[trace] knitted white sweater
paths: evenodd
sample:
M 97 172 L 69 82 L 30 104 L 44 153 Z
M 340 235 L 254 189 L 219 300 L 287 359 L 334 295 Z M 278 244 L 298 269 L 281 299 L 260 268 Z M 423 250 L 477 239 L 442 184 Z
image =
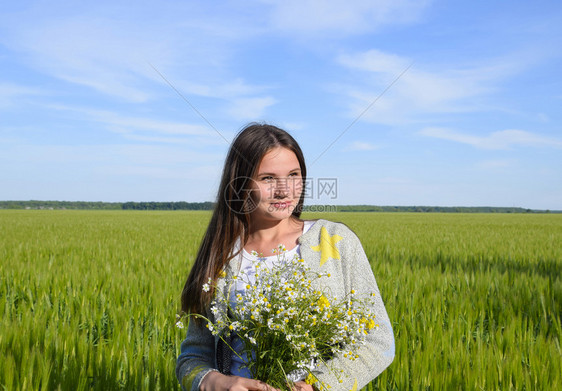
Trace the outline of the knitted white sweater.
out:
M 359 390 L 376 377 L 393 361 L 395 352 L 393 331 L 370 265 L 359 240 L 353 231 L 343 224 L 319 219 L 308 231 L 299 238 L 301 256 L 312 272 L 330 273 L 331 277 L 322 279 L 325 285 L 316 287 L 336 297 L 343 297 L 353 289 L 358 295 L 375 293 L 375 306 L 374 310 L 379 327 L 372 329 L 366 338 L 366 342 L 356 352 L 360 358 L 353 361 L 337 355 L 325 364 L 320 364 L 314 373 L 319 382 L 330 387 L 330 391 L 342 391 Z M 209 330 L 200 322 L 190 321 L 186 338 L 181 345 L 181 353 L 177 360 L 176 374 L 184 389 L 190 391 L 199 391 L 200 382 L 207 373 L 213 370 L 219 370 L 228 374 L 228 362 L 225 366 L 222 354 L 216 352 L 221 350 L 218 337 L 213 336 Z M 221 290 L 228 296 L 228 281 L 240 270 L 240 260 L 237 256 L 227 265 L 225 277 L 217 280 L 217 290 Z M 335 376 L 334 369 L 344 374 L 343 378 Z M 207 316 L 213 321 L 211 312 Z M 324 388 L 318 383 L 317 389 Z

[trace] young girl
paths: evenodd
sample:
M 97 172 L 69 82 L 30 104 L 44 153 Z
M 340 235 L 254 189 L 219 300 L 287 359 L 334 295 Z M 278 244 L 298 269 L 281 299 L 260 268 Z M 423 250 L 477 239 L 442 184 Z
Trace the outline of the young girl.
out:
M 326 363 L 319 363 L 313 372 L 318 383 L 311 384 L 301 381 L 295 382 L 295 388 L 304 391 L 311 391 L 321 385 L 329 385 L 331 391 L 360 389 L 381 373 L 394 359 L 394 342 L 393 331 L 368 260 L 356 235 L 345 225 L 324 220 L 308 221 L 300 219 L 304 198 L 303 184 L 306 179 L 306 168 L 302 152 L 296 141 L 286 132 L 274 126 L 265 124 L 251 124 L 242 130 L 233 141 L 226 159 L 214 212 L 182 293 L 182 309 L 185 313 L 200 314 L 214 320 L 209 310 L 214 291 L 202 289 L 210 278 L 218 289 L 227 285 L 219 283 L 227 276 L 238 275 L 241 271 L 251 275 L 254 254 L 268 254 L 282 242 L 288 250 L 288 255 L 299 254 L 311 270 L 330 274 L 325 287 L 334 296 L 343 297 L 353 289 L 359 293 L 375 293 L 376 301 L 374 307 L 379 328 L 371 330 L 357 352 L 359 358 L 353 361 L 336 355 Z M 221 391 L 272 390 L 271 386 L 251 377 L 239 355 L 235 353 L 218 337 L 213 336 L 202 321 L 195 321 L 192 316 L 177 362 L 176 374 L 184 390 L 192 391 Z M 235 350 L 241 351 L 240 341 L 235 338 L 229 345 Z M 345 376 L 336 377 L 332 368 L 340 369 Z M 237 293 L 243 291 L 244 287 L 236 286 Z

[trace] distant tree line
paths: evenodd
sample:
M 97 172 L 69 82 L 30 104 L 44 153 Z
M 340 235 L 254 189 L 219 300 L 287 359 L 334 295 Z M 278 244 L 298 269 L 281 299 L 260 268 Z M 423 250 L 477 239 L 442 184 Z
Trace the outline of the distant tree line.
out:
M 386 206 L 364 205 L 341 205 L 336 207 L 339 212 L 400 212 L 449 213 L 550 213 L 550 210 L 536 210 L 517 207 L 454 207 L 432 206 Z
M 126 202 L 122 204 L 122 209 L 127 210 L 212 210 L 214 206 L 214 202 L 187 202 L 181 201 L 179 202 Z
M 44 201 L 33 200 L 29 201 L 0 201 L 0 209 L 57 209 L 61 210 L 68 209 L 114 210 L 212 210 L 214 206 L 214 202 L 186 202 L 182 201 L 178 202 L 105 202 L 73 201 Z
M 47 201 L 31 200 L 29 201 L 0 201 L 0 209 L 83 209 L 106 210 L 115 210 L 122 209 L 122 203 L 100 202 L 78 201 Z
M 0 201 L 0 209 L 79 209 L 102 210 L 212 210 L 215 204 L 212 202 L 187 202 L 183 201 L 175 202 L 99 202 L 77 201 L 44 201 L 33 200 L 29 201 Z M 400 212 L 437 213 L 562 213 L 562 211 L 538 210 L 515 207 L 452 207 L 430 206 L 387 206 L 365 205 L 304 205 L 303 212 L 330 212 L 334 211 L 343 212 Z

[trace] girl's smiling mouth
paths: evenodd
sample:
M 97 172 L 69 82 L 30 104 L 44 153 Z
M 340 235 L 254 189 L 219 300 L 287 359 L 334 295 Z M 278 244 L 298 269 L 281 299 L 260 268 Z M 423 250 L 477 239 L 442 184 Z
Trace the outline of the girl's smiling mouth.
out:
M 289 207 L 291 205 L 291 201 L 282 201 L 278 202 L 273 202 L 272 204 L 275 208 L 282 209 Z

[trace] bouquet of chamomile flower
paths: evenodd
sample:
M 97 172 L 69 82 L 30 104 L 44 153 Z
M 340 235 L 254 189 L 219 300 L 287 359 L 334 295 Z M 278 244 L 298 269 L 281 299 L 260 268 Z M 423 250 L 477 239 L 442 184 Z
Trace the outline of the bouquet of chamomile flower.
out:
M 317 279 L 330 278 L 330 274 L 312 273 L 298 256 L 288 259 L 284 246 L 280 246 L 272 252 L 278 256 L 274 264 L 263 265 L 264 258 L 258 256 L 255 265 L 255 276 L 242 273 L 227 283 L 242 282 L 246 289 L 241 293 L 224 296 L 218 292 L 211 304 L 211 311 L 215 317 L 214 323 L 207 319 L 207 326 L 214 335 L 227 335 L 239 337 L 244 343 L 243 352 L 236 352 L 242 357 L 248 358 L 247 366 L 253 377 L 280 389 L 290 389 L 293 382 L 306 379 L 314 383 L 313 371 L 318 363 L 325 362 L 338 353 L 352 360 L 357 358 L 354 350 L 361 344 L 369 331 L 376 326 L 372 310 L 374 295 L 361 299 L 354 290 L 339 300 L 318 289 L 314 289 L 313 285 L 318 286 Z

